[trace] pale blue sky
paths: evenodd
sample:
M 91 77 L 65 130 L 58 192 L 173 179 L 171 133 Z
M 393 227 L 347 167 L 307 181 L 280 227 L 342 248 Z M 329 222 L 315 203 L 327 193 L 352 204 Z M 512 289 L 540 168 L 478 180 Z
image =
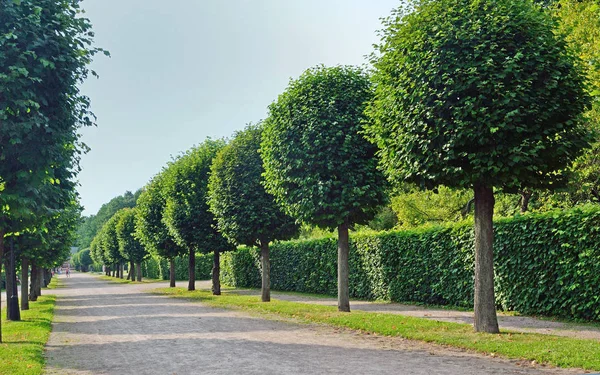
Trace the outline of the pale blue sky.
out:
M 380 17 L 385 17 L 400 4 L 398 0 L 84 0 L 83 6 L 94 27 L 97 46 L 108 49 L 113 58 L 98 57 L 92 66 L 100 75 L 100 80 L 91 78 L 83 85 L 83 92 L 91 98 L 93 110 L 98 117 L 97 127 L 82 130 L 83 141 L 93 149 L 81 159 L 83 170 L 79 176 L 81 201 L 85 208 L 84 215 L 95 214 L 102 204 L 127 190 L 134 191 L 143 186 L 174 156 L 209 137 L 227 137 L 250 122 L 255 122 L 265 117 L 268 105 L 284 90 L 290 79 L 298 76 L 307 68 L 320 64 L 330 65 L 347 64 L 362 65 L 377 39 L 376 30 L 381 27 Z

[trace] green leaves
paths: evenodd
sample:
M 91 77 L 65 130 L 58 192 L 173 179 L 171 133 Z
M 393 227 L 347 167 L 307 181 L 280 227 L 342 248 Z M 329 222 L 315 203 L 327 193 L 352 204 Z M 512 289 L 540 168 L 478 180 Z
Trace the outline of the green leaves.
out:
M 457 187 L 469 187 L 478 182 L 508 190 L 515 190 L 525 187 L 556 187 L 563 181 L 560 172 L 589 144 L 590 134 L 582 123 L 582 113 L 590 101 L 584 89 L 582 74 L 561 35 L 555 32 L 556 22 L 551 16 L 528 1 L 508 0 L 426 0 L 413 2 L 413 9 L 398 9 L 385 23 L 381 42 L 371 60 L 374 66 L 375 98 L 367 112 L 371 120 L 367 133 L 370 139 L 378 145 L 383 167 L 390 179 L 397 181 L 409 180 L 426 186 L 443 185 Z
M 331 68 L 321 66 L 307 70 L 299 79 L 290 82 L 289 86 L 269 108 L 269 116 L 265 123 L 261 153 L 265 170 L 264 174 L 267 191 L 272 194 L 290 216 L 302 221 L 332 228 L 347 220 L 351 223 L 364 223 L 373 217 L 377 206 L 384 200 L 384 177 L 376 170 L 375 148 L 366 141 L 361 134 L 365 117 L 363 113 L 367 102 L 372 98 L 372 89 L 367 75 L 358 68 L 340 66 Z
M 261 141 L 262 129 L 260 125 L 248 125 L 245 130 L 236 133 L 230 143 L 217 154 L 212 164 L 208 193 L 210 209 L 214 214 L 220 231 L 232 242 L 252 246 L 258 246 L 262 243 L 268 243 L 274 240 L 287 240 L 297 233 L 298 229 L 294 219 L 285 215 L 273 196 L 265 191 L 263 177 L 264 170 L 259 151 Z

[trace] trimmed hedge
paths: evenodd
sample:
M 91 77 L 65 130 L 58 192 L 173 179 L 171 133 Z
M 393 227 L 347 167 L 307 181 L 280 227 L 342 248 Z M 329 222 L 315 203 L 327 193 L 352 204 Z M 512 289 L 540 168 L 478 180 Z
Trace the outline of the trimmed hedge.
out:
M 142 269 L 143 277 L 154 279 L 169 280 L 169 261 L 156 256 L 152 256 L 143 262 Z M 213 258 L 213 254 L 202 255 L 196 255 L 196 280 L 206 280 L 211 279 L 212 275 Z M 177 280 L 188 280 L 188 257 L 177 257 L 175 260 L 175 271 Z
M 525 314 L 556 316 L 600 321 L 600 207 L 587 207 L 568 211 L 527 215 L 495 221 L 495 245 L 496 295 L 498 308 L 508 310 L 515 310 Z M 472 222 L 447 226 L 398 232 L 384 232 L 373 235 L 358 234 L 351 237 L 350 262 L 350 294 L 354 298 L 472 307 L 473 301 L 474 255 Z M 292 241 L 273 244 L 271 248 L 271 283 L 274 290 L 305 292 L 333 295 L 337 294 L 337 242 L 335 238 L 302 241 Z M 260 266 L 258 249 L 241 248 L 237 251 L 221 255 L 222 282 L 237 287 L 260 287 Z

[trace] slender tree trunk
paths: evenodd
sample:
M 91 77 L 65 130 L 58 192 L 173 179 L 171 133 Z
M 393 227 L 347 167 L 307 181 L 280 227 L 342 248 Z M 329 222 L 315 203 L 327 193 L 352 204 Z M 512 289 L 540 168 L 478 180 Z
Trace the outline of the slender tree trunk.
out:
M 262 302 L 270 302 L 270 265 L 269 242 L 267 241 L 260 241 L 261 253 L 262 278 L 261 293 L 261 298 Z
M 527 190 L 522 190 L 521 193 L 520 212 L 524 213 L 528 211 L 528 206 L 530 199 L 532 196 L 532 192 Z
M 173 258 L 171 258 L 170 260 L 169 258 L 170 266 L 170 287 L 174 287 L 176 286 L 175 275 L 175 263 Z
M 338 226 L 338 310 L 342 312 L 350 312 L 349 295 L 349 226 L 346 221 Z
M 5 233 L 4 229 L 0 228 L 0 280 L 2 280 L 2 268 L 4 252 L 4 237 Z M 0 318 L 0 342 L 1 344 L 3 342 L 2 333 L 2 327 L 1 323 L 2 319 Z M 1 287 L 0 289 L 0 317 L 2 313 L 1 308 L 1 302 L 2 298 L 1 297 L 2 293 L 1 292 Z
M 35 262 L 33 260 L 31 263 L 31 283 L 29 297 L 29 301 L 37 301 L 37 296 L 38 298 L 36 286 L 39 285 L 38 276 L 39 278 L 38 268 Z
M 14 245 L 14 237 L 11 237 L 10 255 L 5 261 L 6 276 L 7 282 L 7 320 L 20 321 L 20 315 L 18 291 L 15 252 Z M 8 296 L 10 291 L 10 297 Z
M 122 279 L 124 278 L 124 264 L 122 261 L 120 264 L 120 273 L 119 278 Z
M 44 279 L 44 283 L 43 287 L 46 288 L 47 288 L 50 282 L 50 273 L 49 269 L 45 269 L 44 267 L 43 272 Z
M 41 289 L 42 291 L 43 283 L 43 268 L 38 266 L 37 269 L 37 282 L 35 286 L 36 290 L 35 292 L 38 297 L 40 297 L 42 294 Z
M 21 264 L 22 271 L 21 280 L 21 310 L 29 310 L 28 286 L 29 278 L 29 261 L 26 257 L 22 257 Z
M 135 281 L 134 280 L 135 275 L 134 270 L 133 261 L 130 260 L 128 270 L 127 280 Z
M 139 262 L 136 264 L 137 280 L 139 282 L 143 281 L 142 280 L 142 273 L 141 262 Z
M 188 275 L 189 280 L 188 287 L 188 291 L 194 291 L 195 289 L 195 270 L 196 266 L 195 259 L 195 251 L 192 247 L 189 250 L 189 254 Z
M 220 278 L 220 253 L 218 250 L 214 250 L 213 264 L 212 275 L 212 291 L 213 295 L 221 295 Z
M 116 267 L 114 264 L 111 268 L 112 272 L 112 277 L 115 277 L 115 271 Z
M 475 271 L 474 328 L 476 332 L 498 333 L 499 331 L 495 305 L 494 286 L 493 219 L 493 210 L 495 201 L 492 187 L 481 185 L 474 186 L 475 200 Z

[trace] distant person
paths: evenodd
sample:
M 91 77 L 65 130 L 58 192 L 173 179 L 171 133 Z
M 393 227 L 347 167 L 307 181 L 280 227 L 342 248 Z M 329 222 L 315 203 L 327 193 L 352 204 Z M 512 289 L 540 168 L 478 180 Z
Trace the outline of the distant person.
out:
M 68 267 L 66 270 L 66 275 L 69 279 L 70 275 L 70 270 Z

